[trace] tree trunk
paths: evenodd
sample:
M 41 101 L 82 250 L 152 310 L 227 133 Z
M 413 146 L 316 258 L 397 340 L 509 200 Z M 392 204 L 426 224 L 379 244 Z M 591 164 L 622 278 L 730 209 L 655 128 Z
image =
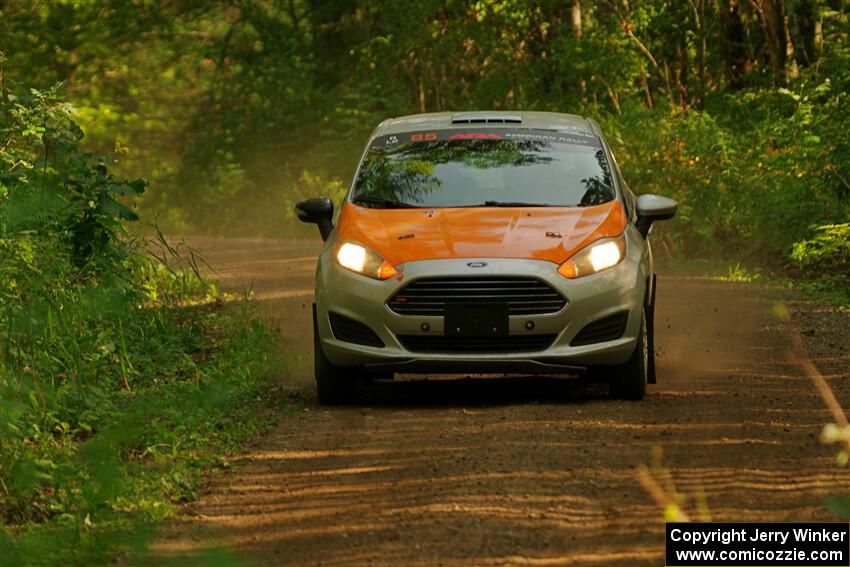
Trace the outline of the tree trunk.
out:
M 811 0 L 799 0 L 795 8 L 796 26 L 796 42 L 795 40 L 797 60 L 800 65 L 804 66 L 813 64 L 817 60 L 816 39 L 816 22 L 814 2 Z
M 787 60 L 787 48 L 785 20 L 784 0 L 749 0 L 758 15 L 770 63 L 773 69 L 775 86 L 785 86 L 787 82 L 786 64 Z
M 679 34 L 678 41 L 677 56 L 678 62 L 677 64 L 678 70 L 675 76 L 676 88 L 680 94 L 681 107 L 685 107 L 689 101 L 690 62 L 687 38 L 685 34 Z
M 646 73 L 642 71 L 641 76 L 641 84 L 644 91 L 645 99 L 646 104 L 649 110 L 653 110 L 654 106 L 652 97 L 648 82 Z
M 744 77 L 749 68 L 750 62 L 747 49 L 746 36 L 746 30 L 743 22 L 739 0 L 728 0 L 722 13 L 723 31 L 722 53 L 727 84 L 730 89 L 736 90 L 744 87 Z
M 417 95 L 419 111 L 421 113 L 426 113 L 426 97 L 424 84 L 422 79 L 420 75 L 418 82 L 417 89 Z
M 580 40 L 582 36 L 582 16 L 581 5 L 580 0 L 574 0 L 571 10 L 570 16 L 575 38 Z
M 698 105 L 700 109 L 704 108 L 705 103 L 706 81 L 706 54 L 707 42 L 705 28 L 705 0 L 691 0 L 691 7 L 693 12 L 697 47 L 698 96 Z
M 786 55 L 786 60 L 791 63 L 788 66 L 788 73 L 793 80 L 799 77 L 799 68 L 795 56 L 795 45 L 792 39 L 786 15 L 786 19 L 784 27 L 785 33 Z

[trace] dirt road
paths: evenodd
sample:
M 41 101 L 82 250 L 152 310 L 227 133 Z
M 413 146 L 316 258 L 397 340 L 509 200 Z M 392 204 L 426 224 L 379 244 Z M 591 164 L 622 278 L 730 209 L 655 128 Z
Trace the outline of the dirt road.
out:
M 180 565 L 205 564 L 208 550 L 230 547 L 244 564 L 504 565 L 662 565 L 663 514 L 637 481 L 636 468 L 663 450 L 663 461 L 685 500 L 685 509 L 695 517 L 701 501 L 715 520 L 829 520 L 823 501 L 828 494 L 850 490 L 850 472 L 834 466 L 834 448 L 819 445 L 818 432 L 829 417 L 810 382 L 786 360 L 787 343 L 784 327 L 768 313 L 784 292 L 755 285 L 660 275 L 657 332 L 659 382 L 642 402 L 611 401 L 592 387 L 565 380 L 516 378 L 408 381 L 375 384 L 354 407 L 326 408 L 316 405 L 309 364 L 298 364 L 284 380 L 305 391 L 307 406 L 281 421 L 276 431 L 245 452 L 245 463 L 232 474 L 217 479 L 154 548 L 156 562 Z M 310 308 L 316 242 L 229 240 L 207 240 L 199 244 L 226 287 L 236 288 L 251 281 L 262 312 L 277 322 L 287 343 L 307 353 L 311 347 Z M 816 312 L 814 306 L 791 301 L 815 362 L 845 402 L 850 402 L 850 331 L 844 314 Z

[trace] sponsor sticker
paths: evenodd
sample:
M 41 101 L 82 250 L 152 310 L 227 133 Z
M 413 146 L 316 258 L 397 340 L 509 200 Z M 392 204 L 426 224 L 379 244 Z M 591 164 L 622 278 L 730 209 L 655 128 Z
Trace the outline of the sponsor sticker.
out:
M 496 140 L 503 139 L 501 135 L 497 133 L 491 132 L 461 132 L 450 135 L 448 139 L 451 140 L 482 139 L 489 139 Z
M 590 147 L 601 147 L 601 142 L 597 136 L 575 131 L 554 131 L 523 128 L 483 128 L 474 130 L 460 129 L 434 130 L 404 133 L 380 136 L 373 140 L 371 147 L 378 148 L 392 149 L 412 143 L 424 143 L 442 141 L 473 140 L 504 140 L 520 142 L 538 142 L 556 144 L 566 144 Z

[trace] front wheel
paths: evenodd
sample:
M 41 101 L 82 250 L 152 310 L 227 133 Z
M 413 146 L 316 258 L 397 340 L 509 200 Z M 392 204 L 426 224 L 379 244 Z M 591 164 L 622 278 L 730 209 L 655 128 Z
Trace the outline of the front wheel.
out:
M 356 392 L 356 378 L 354 370 L 335 365 L 327 358 L 323 350 L 319 336 L 315 304 L 313 308 L 314 347 L 314 371 L 317 388 L 317 395 L 319 403 L 323 405 L 341 405 L 354 401 Z
M 640 400 L 645 397 L 647 383 L 653 363 L 654 353 L 650 351 L 651 340 L 647 326 L 646 309 L 641 310 L 641 321 L 638 339 L 635 349 L 627 362 L 611 369 L 610 393 L 612 397 L 620 399 Z

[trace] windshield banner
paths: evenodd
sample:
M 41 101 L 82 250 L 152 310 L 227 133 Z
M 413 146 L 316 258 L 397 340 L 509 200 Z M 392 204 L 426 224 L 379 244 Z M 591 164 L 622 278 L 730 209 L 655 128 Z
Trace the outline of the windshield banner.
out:
M 515 128 L 460 128 L 449 129 L 407 132 L 376 137 L 372 142 L 371 149 L 394 149 L 400 146 L 411 143 L 424 143 L 442 141 L 475 140 L 502 140 L 522 142 L 538 142 L 577 145 L 591 147 L 601 147 L 601 142 L 597 136 L 580 132 L 570 132 Z

